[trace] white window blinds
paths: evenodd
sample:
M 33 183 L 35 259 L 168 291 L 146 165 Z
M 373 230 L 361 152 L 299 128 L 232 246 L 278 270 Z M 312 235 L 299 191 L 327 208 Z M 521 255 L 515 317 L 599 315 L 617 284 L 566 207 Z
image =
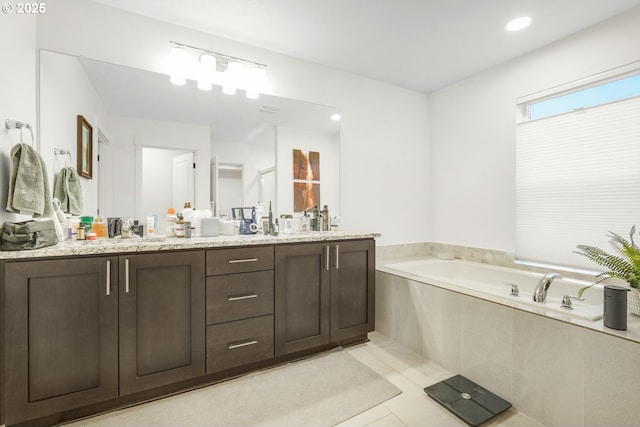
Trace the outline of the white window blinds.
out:
M 533 121 L 518 124 L 516 132 L 516 260 L 596 270 L 601 269 L 582 256 L 572 253 L 577 244 L 588 244 L 611 250 L 606 235 L 611 231 L 627 236 L 632 225 L 637 224 L 640 228 L 640 97 Z

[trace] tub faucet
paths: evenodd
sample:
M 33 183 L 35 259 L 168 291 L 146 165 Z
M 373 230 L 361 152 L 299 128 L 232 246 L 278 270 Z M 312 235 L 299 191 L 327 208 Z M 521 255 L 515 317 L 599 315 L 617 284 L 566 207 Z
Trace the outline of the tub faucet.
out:
M 562 275 L 558 273 L 547 273 L 540 279 L 534 291 L 533 296 L 533 300 L 536 302 L 545 302 L 546 298 L 547 291 L 551 284 L 553 280 L 557 278 L 562 279 Z

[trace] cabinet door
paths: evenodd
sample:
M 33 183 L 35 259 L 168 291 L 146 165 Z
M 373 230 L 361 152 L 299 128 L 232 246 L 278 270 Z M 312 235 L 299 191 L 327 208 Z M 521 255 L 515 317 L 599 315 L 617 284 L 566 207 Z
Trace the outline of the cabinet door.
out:
M 3 341 L 4 357 L 2 392 L 5 403 L 2 423 L 12 424 L 117 397 L 118 389 L 118 350 L 117 331 L 118 313 L 117 256 L 73 259 L 12 262 L 6 262 L 4 272 L 2 318 L 4 333 Z
M 329 342 L 330 269 L 328 256 L 329 244 L 301 244 L 299 245 L 283 245 L 275 247 L 275 352 L 276 356 L 319 346 Z
M 331 276 L 331 342 L 338 341 L 359 336 L 374 330 L 375 306 L 375 244 L 373 240 L 336 242 L 332 245 Z
M 120 256 L 120 395 L 149 389 L 203 375 L 205 371 L 205 261 L 204 251 L 183 251 Z

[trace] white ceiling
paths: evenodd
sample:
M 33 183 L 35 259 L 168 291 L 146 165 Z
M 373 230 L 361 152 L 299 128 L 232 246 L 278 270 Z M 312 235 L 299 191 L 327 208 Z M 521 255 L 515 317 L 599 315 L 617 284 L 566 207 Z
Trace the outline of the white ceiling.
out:
M 639 0 L 181 0 L 94 0 L 100 3 L 198 30 L 345 71 L 427 93 L 567 36 L 640 4 Z M 504 30 L 504 25 L 512 18 L 529 14 L 533 19 L 532 26 L 520 32 L 510 33 Z

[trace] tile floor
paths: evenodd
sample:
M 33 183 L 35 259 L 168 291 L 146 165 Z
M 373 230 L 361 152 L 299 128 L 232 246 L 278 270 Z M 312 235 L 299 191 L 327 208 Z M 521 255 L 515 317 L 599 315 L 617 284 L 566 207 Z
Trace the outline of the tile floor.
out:
M 426 395 L 422 389 L 427 386 L 445 379 L 454 374 L 381 334 L 374 332 L 369 334 L 370 342 L 353 346 L 346 349 L 351 355 L 401 389 L 403 393 L 381 404 L 338 425 L 340 427 L 431 427 L 466 426 L 466 424 L 451 414 Z M 485 425 L 489 427 L 541 427 L 541 424 L 512 408 Z

